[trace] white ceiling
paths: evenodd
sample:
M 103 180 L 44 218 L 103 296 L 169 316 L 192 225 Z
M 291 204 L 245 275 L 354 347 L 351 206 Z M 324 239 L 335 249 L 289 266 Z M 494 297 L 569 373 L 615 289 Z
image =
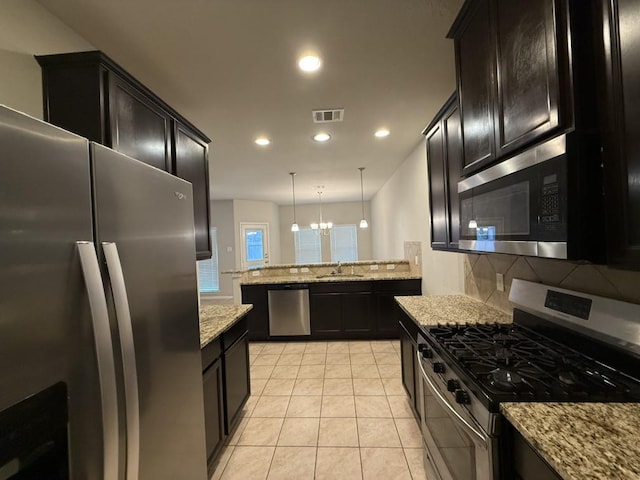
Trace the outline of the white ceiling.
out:
M 40 0 L 41 4 L 97 48 L 105 52 L 213 139 L 210 152 L 211 192 L 214 199 L 254 199 L 286 204 L 291 202 L 290 170 L 296 172 L 296 196 L 299 203 L 317 202 L 317 185 L 324 185 L 323 202 L 360 200 L 359 166 L 365 167 L 365 198 L 371 198 L 421 140 L 421 131 L 455 88 L 452 42 L 444 37 L 463 0 Z M 311 109 L 345 108 L 344 122 L 322 126 L 312 123 Z M 323 59 L 323 68 L 314 74 L 304 74 L 297 69 L 297 58 L 306 51 L 316 51 Z M 310 137 L 322 128 L 334 137 L 326 144 L 317 144 Z M 373 137 L 374 131 L 384 125 L 392 134 L 383 140 Z M 252 143 L 259 134 L 273 140 L 267 148 Z

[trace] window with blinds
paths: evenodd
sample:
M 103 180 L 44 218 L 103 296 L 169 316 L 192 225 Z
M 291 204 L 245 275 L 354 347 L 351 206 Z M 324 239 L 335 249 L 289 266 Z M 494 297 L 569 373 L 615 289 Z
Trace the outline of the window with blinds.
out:
M 212 257 L 209 259 L 198 261 L 199 289 L 201 293 L 213 293 L 219 291 L 219 273 L 218 262 L 217 239 L 217 232 L 215 227 L 211 229 Z
M 300 231 L 294 232 L 295 250 L 295 258 L 297 264 L 304 264 L 321 263 L 322 259 L 321 242 L 319 231 L 308 228 L 300 228 Z
M 331 256 L 331 262 L 340 262 L 354 261 L 358 261 L 357 236 L 357 229 L 356 225 L 336 225 L 330 230 Z

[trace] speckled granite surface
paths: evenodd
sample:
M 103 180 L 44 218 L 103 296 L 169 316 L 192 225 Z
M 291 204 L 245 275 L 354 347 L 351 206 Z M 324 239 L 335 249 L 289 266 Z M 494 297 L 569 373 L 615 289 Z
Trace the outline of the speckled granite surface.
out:
M 416 275 L 409 272 L 372 272 L 362 274 L 362 276 L 335 276 L 318 278 L 314 275 L 305 274 L 301 275 L 271 276 L 264 276 L 250 277 L 241 281 L 241 285 L 262 284 L 308 283 L 335 282 L 358 281 L 421 279 L 421 275 Z
M 437 295 L 435 296 L 398 296 L 394 298 L 406 313 L 422 326 L 434 326 L 440 323 L 495 323 L 511 323 L 511 316 L 493 308 L 479 301 L 464 295 Z
M 536 449 L 541 456 L 566 480 L 640 479 L 640 403 L 503 403 L 500 410 L 514 426 Z
M 246 304 L 241 305 L 202 305 L 200 309 L 200 344 L 202 348 L 226 331 L 252 309 L 254 305 Z

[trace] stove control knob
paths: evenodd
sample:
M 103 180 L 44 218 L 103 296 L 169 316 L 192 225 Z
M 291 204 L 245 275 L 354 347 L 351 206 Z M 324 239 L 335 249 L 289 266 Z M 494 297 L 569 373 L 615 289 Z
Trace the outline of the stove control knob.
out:
M 465 391 L 461 389 L 459 389 L 455 391 L 455 399 L 457 403 L 462 404 L 468 404 L 470 403 L 470 399 L 469 394 Z
M 447 390 L 450 392 L 454 392 L 460 389 L 460 384 L 458 380 L 453 379 L 449 379 L 447 382 Z
M 425 344 L 419 344 L 418 349 L 421 354 L 423 358 L 431 358 L 433 357 L 433 353 L 431 349 Z
M 444 363 L 440 362 L 435 362 L 433 365 L 433 371 L 436 373 L 444 373 L 445 371 L 445 367 Z

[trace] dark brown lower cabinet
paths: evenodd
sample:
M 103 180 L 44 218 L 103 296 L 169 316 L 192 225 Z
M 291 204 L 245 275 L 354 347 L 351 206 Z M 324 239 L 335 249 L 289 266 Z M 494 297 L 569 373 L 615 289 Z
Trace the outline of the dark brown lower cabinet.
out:
M 382 282 L 378 282 L 375 286 L 376 308 L 376 333 L 378 337 L 391 338 L 399 338 L 399 322 L 405 314 L 394 298 L 396 296 L 410 296 L 421 295 L 421 280 L 417 279 L 412 279 L 408 280 L 390 280 Z
M 249 353 L 248 334 L 245 332 L 242 336 L 226 350 L 223 355 L 224 402 L 225 418 L 225 431 L 228 436 L 239 419 L 239 415 L 250 394 Z
M 268 298 L 267 285 L 262 284 L 258 285 L 241 285 L 242 299 L 242 303 L 247 304 L 252 304 L 253 308 L 248 312 L 246 317 L 248 323 L 249 339 L 253 341 L 258 341 L 267 340 L 269 336 Z
M 393 296 L 421 295 L 421 279 L 351 281 L 341 282 L 317 282 L 309 284 L 310 296 L 310 312 L 311 336 L 291 337 L 291 339 L 353 339 L 398 338 L 398 322 L 403 313 Z M 247 315 L 250 340 L 269 340 L 268 290 L 270 285 L 266 284 L 242 285 L 242 303 L 253 304 L 253 308 Z
M 343 329 L 342 322 L 342 301 L 340 293 L 312 293 L 310 296 L 310 312 L 311 336 L 321 336 L 325 338 L 340 338 Z
M 205 370 L 203 374 L 204 403 L 205 413 L 206 448 L 209 467 L 209 476 L 213 473 L 213 460 L 220 449 L 226 436 L 224 426 L 222 363 L 219 358 Z
M 348 333 L 367 334 L 373 332 L 376 323 L 371 320 L 374 318 L 372 314 L 373 296 L 373 292 L 360 292 L 356 293 L 350 293 L 342 295 L 342 311 L 344 332 Z
M 250 376 L 247 320 L 245 316 L 227 331 L 204 347 L 201 352 L 203 371 L 203 385 L 206 441 L 209 476 L 213 473 L 217 457 L 226 438 L 231 435 L 240 418 L 240 413 L 250 394 Z

